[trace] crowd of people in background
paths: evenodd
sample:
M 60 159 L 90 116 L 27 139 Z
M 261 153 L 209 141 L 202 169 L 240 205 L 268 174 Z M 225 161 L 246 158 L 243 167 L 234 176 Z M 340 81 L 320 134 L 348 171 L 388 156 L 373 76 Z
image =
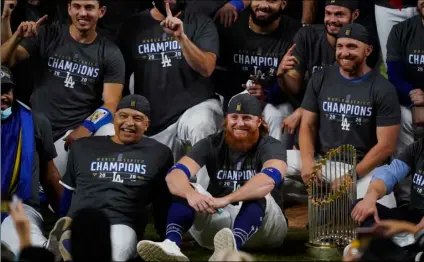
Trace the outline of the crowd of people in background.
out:
M 355 242 L 345 248 L 345 260 L 365 260 L 377 257 L 421 260 L 424 224 L 424 0 L 381 0 L 369 1 L 347 0 L 125 0 L 2 0 L 1 43 L 1 180 L 2 207 L 1 230 L 2 253 L 34 261 L 128 261 L 141 258 L 146 261 L 190 260 L 179 248 L 187 232 L 200 246 L 214 251 L 209 261 L 252 260 L 244 251 L 283 248 L 289 222 L 284 211 L 288 206 L 307 203 L 307 185 L 316 174 L 315 164 L 319 157 L 342 145 L 354 145 L 356 152 L 357 200 L 352 208 L 352 219 L 375 240 L 364 249 Z M 43 233 L 43 205 L 48 206 L 58 219 L 48 237 Z M 154 225 L 160 242 L 145 240 L 146 226 L 149 222 L 149 212 L 153 214 Z M 397 233 L 415 234 L 415 243 L 396 244 L 390 239 Z M 331 172 L 319 175 L 334 188 L 342 187 L 348 176 L 333 181 Z M 349 168 L 334 161 L 326 164 L 345 174 Z M 384 250 L 391 245 L 396 252 L 383 256 Z

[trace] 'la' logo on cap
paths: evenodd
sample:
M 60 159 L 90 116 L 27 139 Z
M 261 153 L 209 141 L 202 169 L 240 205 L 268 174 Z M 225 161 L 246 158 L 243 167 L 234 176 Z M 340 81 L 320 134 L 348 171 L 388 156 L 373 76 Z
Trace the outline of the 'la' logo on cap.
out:
M 351 32 L 351 28 L 347 28 L 345 34 L 346 36 L 350 36 Z
M 132 100 L 130 104 L 131 107 L 135 107 L 136 105 L 136 101 L 134 100 Z
M 241 103 L 238 103 L 236 107 L 236 111 L 240 112 L 241 110 Z

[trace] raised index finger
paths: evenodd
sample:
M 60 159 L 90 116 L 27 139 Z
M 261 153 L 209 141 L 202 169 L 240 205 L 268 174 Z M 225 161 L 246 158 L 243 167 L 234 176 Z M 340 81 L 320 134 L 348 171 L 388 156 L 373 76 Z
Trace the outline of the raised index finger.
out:
M 290 48 L 287 52 L 287 55 L 290 56 L 291 56 L 295 49 L 296 45 L 297 44 L 293 44 L 291 48 L 290 46 Z
M 41 25 L 48 17 L 48 15 L 44 15 L 43 17 L 39 19 L 36 23 L 37 26 Z
M 166 9 L 166 13 L 168 17 L 172 17 L 172 15 L 173 17 L 172 12 L 170 8 L 169 1 L 167 0 L 166 1 L 165 5 Z

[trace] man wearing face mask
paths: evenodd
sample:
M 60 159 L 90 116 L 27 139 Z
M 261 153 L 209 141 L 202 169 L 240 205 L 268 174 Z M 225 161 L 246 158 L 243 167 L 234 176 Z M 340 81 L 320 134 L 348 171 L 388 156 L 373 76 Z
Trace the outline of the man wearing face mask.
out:
M 20 249 L 19 239 L 12 219 L 3 207 L 15 195 L 24 202 L 24 209 L 31 223 L 31 245 L 43 247 L 48 240 L 43 236 L 42 226 L 43 219 L 40 213 L 40 199 L 38 191 L 40 181 L 43 186 L 53 209 L 57 212 L 62 190 L 59 182 L 60 176 L 53 161 L 56 156 L 56 151 L 54 146 L 50 123 L 43 115 L 33 112 L 25 105 L 14 98 L 13 90 L 15 86 L 11 72 L 8 68 L 2 66 L 1 71 L 1 164 L 1 189 L 2 193 L 1 228 L 1 242 L 7 244 L 11 251 L 16 255 Z
M 61 203 L 60 215 L 67 216 L 60 219 L 56 224 L 60 225 L 64 221 L 70 221 L 77 211 L 86 208 L 94 208 L 103 211 L 109 218 L 111 225 L 112 261 L 126 261 L 136 256 L 136 249 L 137 239 L 142 238 L 146 221 L 147 205 L 153 203 L 156 230 L 163 239 L 165 234 L 167 210 L 171 202 L 171 196 L 166 185 L 165 176 L 167 172 L 173 164 L 173 156 L 169 148 L 152 139 L 143 136 L 150 124 L 150 105 L 146 98 L 139 95 L 130 95 L 123 98 L 119 103 L 114 118 L 115 136 L 107 136 L 83 138 L 72 145 L 70 150 L 66 174 L 60 182 L 64 188 L 64 192 Z M 62 257 L 65 261 L 70 260 L 70 253 L 68 244 L 70 233 L 54 233 L 60 239 Z
M 356 148 L 357 163 L 355 172 L 359 179 L 357 183 L 357 197 L 362 198 L 365 194 L 374 169 L 386 163 L 395 151 L 400 122 L 400 109 L 395 88 L 377 71 L 370 68 L 366 63 L 366 59 L 372 51 L 373 46 L 366 29 L 358 24 L 345 24 L 337 34 L 336 47 L 336 57 L 338 66 L 328 67 L 314 74 L 309 82 L 302 104 L 302 118 L 299 137 L 300 143 L 300 150 L 288 155 L 288 163 L 300 170 L 303 181 L 307 184 L 314 170 L 314 160 L 316 156 L 325 154 L 331 150 L 343 145 L 352 145 Z M 380 200 L 383 205 L 390 207 L 395 207 L 395 198 L 391 195 Z M 334 186 L 338 187 L 344 179 L 333 181 Z M 331 166 L 337 166 L 339 162 L 327 162 Z M 321 175 L 327 179 L 330 177 L 330 173 Z
M 220 101 L 215 94 L 214 89 L 208 78 L 214 72 L 219 47 L 217 31 L 213 21 L 204 15 L 186 10 L 186 0 L 154 0 L 155 7 L 129 19 L 122 27 L 119 34 L 120 47 L 126 63 L 126 92 L 130 92 L 130 75 L 134 75 L 133 92 L 145 96 L 152 106 L 151 126 L 146 134 L 171 148 L 174 152 L 174 158 L 179 159 L 184 153 L 186 147 L 191 146 L 204 137 L 216 133 L 223 118 L 223 114 Z M 203 171 L 197 178 L 201 180 L 205 176 Z
M 263 115 L 270 128 L 270 135 L 286 144 L 287 148 L 291 148 L 289 134 L 281 131 L 281 121 L 293 111 L 287 97 L 281 91 L 278 85 L 276 75 L 280 60 L 290 47 L 294 36 L 301 23 L 281 14 L 287 2 L 286 0 L 271 1 L 267 0 L 258 1 L 251 1 L 250 6 L 243 12 L 238 20 L 229 28 L 219 26 L 221 52 L 218 64 L 219 68 L 214 72 L 214 83 L 217 90 L 227 101 L 234 95 L 243 91 L 256 97 L 264 103 Z

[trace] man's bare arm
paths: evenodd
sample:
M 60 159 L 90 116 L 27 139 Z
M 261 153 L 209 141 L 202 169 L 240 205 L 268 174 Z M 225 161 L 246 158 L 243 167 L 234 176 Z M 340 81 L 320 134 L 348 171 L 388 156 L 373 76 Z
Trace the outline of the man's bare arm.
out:
M 187 176 L 182 170 L 178 169 L 173 169 L 166 177 L 166 181 L 169 189 L 172 195 L 178 196 L 186 199 L 188 194 L 193 193 L 194 189 L 193 189 Z M 190 157 L 184 156 L 178 163 L 182 164 L 187 167 L 191 175 L 191 177 L 195 175 L 199 171 L 201 167 Z
M 303 5 L 302 18 L 301 23 L 304 24 L 312 24 L 315 22 L 317 6 L 318 2 L 317 0 L 303 0 Z
M 302 177 L 305 181 L 310 178 L 307 177 L 312 171 L 314 164 L 315 146 L 315 142 L 317 130 L 318 115 L 310 111 L 302 109 L 302 117 L 299 135 L 299 143 L 301 156 L 302 166 Z
M 378 166 L 382 164 L 395 152 L 396 148 L 397 139 L 400 129 L 400 125 L 395 125 L 392 126 L 377 127 L 377 138 L 378 142 L 365 156 L 360 163 L 359 162 L 356 168 L 356 171 L 359 177 L 363 177 L 373 170 Z
M 298 93 L 301 89 L 303 82 L 302 76 L 299 72 L 294 69 L 291 69 L 286 72 L 279 75 L 278 78 L 278 82 L 279 84 L 281 89 L 291 95 L 297 95 Z
M 103 95 L 104 104 L 103 106 L 113 113 L 116 112 L 117 105 L 118 105 L 122 95 L 123 86 L 122 84 L 114 83 L 106 83 L 104 84 Z
M 229 195 L 225 196 L 228 200 L 229 203 L 252 200 L 260 199 L 264 197 L 272 191 L 275 186 L 275 181 L 269 176 L 261 172 L 252 177 L 249 181 L 237 190 Z M 262 170 L 268 168 L 276 168 L 282 175 L 286 174 L 287 170 L 287 165 L 284 161 L 273 159 L 275 160 L 269 160 L 264 163 Z
M 1 49 L 1 64 L 4 64 L 10 67 L 16 66 L 15 65 L 19 62 L 28 59 L 30 56 L 26 49 L 24 48 L 20 45 L 19 44 L 22 39 L 22 38 L 17 36 L 19 35 L 15 32 L 6 42 L 2 44 Z
M 217 57 L 214 53 L 208 52 L 203 51 L 199 48 L 184 34 L 179 41 L 182 49 L 183 55 L 186 60 L 192 69 L 201 74 L 202 76 L 207 77 L 211 76 L 215 69 Z

